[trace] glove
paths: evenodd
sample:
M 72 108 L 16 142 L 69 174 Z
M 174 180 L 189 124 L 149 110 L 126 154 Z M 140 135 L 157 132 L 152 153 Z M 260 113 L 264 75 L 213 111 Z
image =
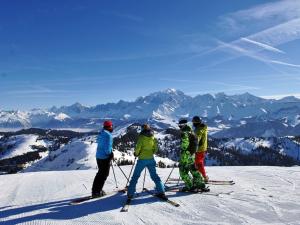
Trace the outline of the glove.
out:
M 109 158 L 111 161 L 114 157 L 114 153 L 112 151 L 110 155 L 109 154 Z

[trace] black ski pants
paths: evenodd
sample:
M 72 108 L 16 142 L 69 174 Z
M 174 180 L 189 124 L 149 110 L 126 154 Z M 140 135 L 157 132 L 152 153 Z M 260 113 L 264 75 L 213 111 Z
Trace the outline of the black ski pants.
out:
M 105 182 L 109 174 L 110 166 L 111 159 L 107 158 L 109 159 L 97 159 L 98 171 L 94 179 L 93 185 L 92 188 L 92 193 L 97 194 L 98 194 L 101 192 Z

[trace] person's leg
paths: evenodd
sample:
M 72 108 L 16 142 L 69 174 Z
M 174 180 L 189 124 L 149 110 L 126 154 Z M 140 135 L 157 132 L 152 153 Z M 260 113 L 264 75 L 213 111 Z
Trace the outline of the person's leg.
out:
M 202 175 L 204 179 L 207 179 L 207 175 L 206 174 L 204 162 L 205 158 L 205 152 L 197 152 L 196 155 L 195 159 L 195 163 L 196 167 L 198 170 Z
M 190 166 L 191 158 L 190 153 L 185 151 L 181 153 L 179 164 L 179 171 L 181 179 L 183 180 L 185 184 L 185 188 L 188 189 L 192 188 L 193 182 L 192 184 L 192 179 L 189 173 L 189 164 Z
M 109 174 L 110 166 L 110 160 L 108 159 L 97 159 L 98 171 L 98 172 L 95 177 L 93 184 L 92 190 L 92 194 L 99 195 Z
M 152 179 L 156 186 L 156 189 L 157 193 L 163 193 L 165 192 L 163 183 L 162 182 L 156 171 L 156 163 L 154 159 L 149 159 L 151 160 L 146 160 L 148 161 L 147 163 L 147 167 L 150 174 L 151 179 Z
M 203 178 L 199 171 L 196 169 L 194 164 L 191 164 L 190 170 L 190 174 L 191 173 L 193 177 L 193 181 L 192 181 L 194 189 L 195 188 L 201 189 L 205 188 L 205 183 Z
M 145 167 L 145 163 L 144 160 L 138 160 L 136 165 L 131 179 L 128 187 L 128 194 L 127 192 L 128 197 L 132 198 L 136 190 L 136 185 L 141 173 Z
M 193 185 L 191 177 L 189 174 L 189 170 L 188 170 L 187 166 L 183 165 L 180 165 L 179 168 L 179 173 L 181 178 L 185 184 L 185 188 L 187 189 L 191 189 Z

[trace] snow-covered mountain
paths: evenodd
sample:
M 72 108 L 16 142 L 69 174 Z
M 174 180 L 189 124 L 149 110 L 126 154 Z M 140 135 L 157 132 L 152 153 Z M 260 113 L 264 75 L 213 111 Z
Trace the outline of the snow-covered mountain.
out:
M 227 95 L 223 93 L 219 93 L 215 95 L 206 94 L 193 97 L 189 96 L 178 90 L 168 89 L 167 90 L 156 92 L 144 97 L 138 97 L 135 101 L 129 102 L 121 100 L 116 103 L 110 103 L 87 107 L 77 103 L 70 106 L 54 107 L 47 109 L 36 109 L 24 112 L 22 111 L 0 111 L 0 129 L 15 128 L 27 128 L 31 127 L 46 128 L 91 129 L 89 130 L 99 129 L 103 120 L 108 118 L 113 120 L 116 126 L 122 126 L 130 123 L 148 121 L 155 127 L 160 128 L 175 127 L 177 120 L 181 117 L 186 117 L 190 118 L 196 115 L 200 115 L 210 128 L 210 134 L 219 137 L 271 136 L 297 135 L 300 131 L 300 100 L 292 96 L 278 100 L 270 99 L 264 99 L 247 93 L 239 95 Z
M 31 129 L 12 133 L 2 133 L 0 137 L 0 172 L 13 173 L 20 171 L 42 171 L 65 170 L 80 170 L 93 169 L 97 168 L 95 156 L 97 146 L 96 139 L 96 133 L 79 133 L 71 131 L 59 131 L 51 130 Z M 251 165 L 268 165 L 285 166 L 300 165 L 300 138 L 289 136 L 287 137 L 271 137 L 265 138 L 261 137 L 241 138 L 224 138 L 218 139 L 210 137 L 209 142 L 206 165 L 210 166 L 214 165 L 234 165 L 238 166 Z M 158 167 L 171 167 L 178 161 L 180 153 L 180 134 L 179 130 L 169 128 L 164 130 L 156 130 L 155 135 L 158 140 L 159 148 L 156 157 Z M 133 124 L 114 133 L 114 148 L 115 164 L 122 165 L 132 164 L 134 160 L 133 153 L 140 128 L 140 124 Z

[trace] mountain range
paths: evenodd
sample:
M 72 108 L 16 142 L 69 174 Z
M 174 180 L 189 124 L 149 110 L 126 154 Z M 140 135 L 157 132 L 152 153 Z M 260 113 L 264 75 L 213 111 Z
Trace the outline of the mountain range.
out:
M 156 92 L 143 97 L 139 97 L 134 101 L 125 101 L 121 100 L 116 103 L 101 104 L 89 107 L 78 103 L 68 106 L 54 107 L 47 109 L 34 109 L 26 111 L 15 110 L 13 111 L 0 111 L 0 129 L 18 129 L 36 127 L 36 128 L 65 129 L 82 129 L 97 130 L 102 127 L 102 122 L 107 119 L 111 119 L 117 128 L 137 122 L 148 122 L 157 129 L 164 129 L 170 127 L 176 127 L 179 118 L 184 117 L 190 119 L 195 115 L 199 115 L 209 127 L 209 134 L 215 137 L 241 137 L 260 136 L 264 137 L 275 136 L 298 135 L 300 132 L 300 99 L 291 96 L 283 98 L 279 100 L 271 99 L 266 99 L 247 93 L 236 95 L 227 95 L 223 93 L 198 95 L 194 97 L 189 96 L 178 90 L 172 89 Z

